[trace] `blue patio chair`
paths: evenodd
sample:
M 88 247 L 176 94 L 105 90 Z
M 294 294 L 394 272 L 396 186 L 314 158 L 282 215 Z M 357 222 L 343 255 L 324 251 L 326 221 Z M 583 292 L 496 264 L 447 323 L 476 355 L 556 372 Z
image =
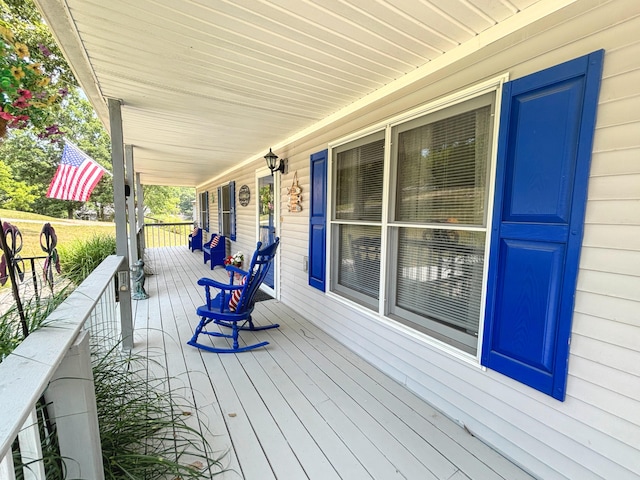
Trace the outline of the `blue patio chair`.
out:
M 188 239 L 188 247 L 192 252 L 196 250 L 202 250 L 203 232 L 201 228 L 195 227 L 193 231 L 189 234 Z
M 274 328 L 278 328 L 280 324 L 273 324 L 265 326 L 255 326 L 251 317 L 254 306 L 255 296 L 271 265 L 279 244 L 279 238 L 276 236 L 274 243 L 264 247 L 259 241 L 247 272 L 231 265 L 226 266 L 230 279 L 228 284 L 218 282 L 209 278 L 202 278 L 196 283 L 205 287 L 206 299 L 206 304 L 197 308 L 197 313 L 201 318 L 192 338 L 186 343 L 198 348 L 217 353 L 233 353 L 246 351 L 267 345 L 269 342 L 265 341 L 240 347 L 238 341 L 238 334 L 240 330 L 256 331 Z M 208 335 L 233 339 L 233 347 L 222 348 L 204 344 L 199 341 L 200 335 Z M 204 329 L 210 324 L 223 326 L 233 329 L 231 334 L 223 333 L 217 330 L 211 331 Z M 211 286 L 219 291 L 215 297 L 211 297 Z M 234 277 L 240 277 L 239 284 L 234 284 Z

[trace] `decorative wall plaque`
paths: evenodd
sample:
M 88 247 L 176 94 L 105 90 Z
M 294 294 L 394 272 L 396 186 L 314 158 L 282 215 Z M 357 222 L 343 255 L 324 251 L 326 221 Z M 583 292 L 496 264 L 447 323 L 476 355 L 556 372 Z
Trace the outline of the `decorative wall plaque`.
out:
M 301 206 L 302 198 L 302 190 L 298 183 L 297 172 L 296 170 L 291 188 L 288 188 L 287 191 L 289 199 L 288 204 L 288 212 L 298 212 L 302 211 L 302 204 Z
M 246 185 L 242 185 L 239 190 L 238 196 L 239 202 L 241 206 L 245 207 L 249 204 L 250 200 L 250 190 L 248 186 Z

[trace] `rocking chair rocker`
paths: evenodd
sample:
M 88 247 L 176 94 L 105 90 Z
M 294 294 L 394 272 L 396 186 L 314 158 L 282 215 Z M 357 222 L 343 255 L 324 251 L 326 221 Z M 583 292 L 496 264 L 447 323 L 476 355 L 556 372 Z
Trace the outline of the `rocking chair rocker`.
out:
M 261 249 L 262 243 L 258 242 L 248 270 L 244 271 L 232 265 L 227 265 L 225 269 L 229 272 L 230 278 L 228 285 L 208 278 L 201 278 L 197 283 L 205 288 L 206 304 L 197 308 L 197 313 L 201 318 L 192 338 L 186 343 L 201 349 L 217 353 L 234 353 L 246 351 L 265 346 L 270 342 L 265 341 L 240 347 L 238 341 L 239 330 L 256 331 L 280 327 L 278 323 L 265 326 L 255 326 L 251 317 L 254 306 L 255 295 L 266 275 L 279 245 L 279 238 L 276 237 L 274 243 Z M 200 343 L 198 339 L 200 335 L 229 338 L 233 339 L 233 348 L 222 348 Z M 217 331 L 208 331 L 204 328 L 211 323 L 231 328 L 233 333 L 228 334 Z M 210 291 L 211 287 L 218 289 L 219 293 L 212 299 Z M 238 273 L 242 278 L 240 284 L 234 285 L 234 278 Z

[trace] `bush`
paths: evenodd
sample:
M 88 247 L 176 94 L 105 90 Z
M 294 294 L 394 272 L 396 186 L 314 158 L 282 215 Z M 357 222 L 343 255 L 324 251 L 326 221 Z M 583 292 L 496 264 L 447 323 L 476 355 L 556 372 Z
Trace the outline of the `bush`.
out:
M 89 274 L 107 257 L 116 253 L 116 240 L 114 236 L 106 235 L 96 235 L 87 240 L 78 240 L 68 245 L 60 245 L 58 248 L 59 251 L 62 275 L 76 285 L 80 285 Z

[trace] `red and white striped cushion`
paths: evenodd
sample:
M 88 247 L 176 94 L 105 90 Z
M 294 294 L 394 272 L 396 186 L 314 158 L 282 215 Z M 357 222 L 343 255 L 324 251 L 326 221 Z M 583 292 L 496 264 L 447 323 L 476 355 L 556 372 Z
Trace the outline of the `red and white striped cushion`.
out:
M 198 233 L 199 231 L 199 227 L 194 227 L 194 228 L 191 234 L 193 236 L 191 237 L 195 237 Z
M 215 248 L 218 244 L 220 240 L 220 238 L 218 235 L 214 235 L 211 240 L 210 245 L 211 248 Z
M 229 302 L 229 310 L 232 311 L 236 311 L 242 292 L 242 289 L 238 289 L 233 291 L 232 290 L 231 296 Z M 244 275 L 242 280 L 241 285 L 244 285 L 246 282 L 246 275 L 245 277 Z

